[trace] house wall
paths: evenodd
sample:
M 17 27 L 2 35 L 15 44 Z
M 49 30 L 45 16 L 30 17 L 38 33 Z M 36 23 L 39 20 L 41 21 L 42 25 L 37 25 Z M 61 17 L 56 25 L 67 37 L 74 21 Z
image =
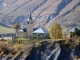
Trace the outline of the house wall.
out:
M 27 37 L 26 32 L 17 32 L 17 37 L 19 38 L 23 38 Z
M 42 39 L 50 38 L 49 34 L 44 33 L 40 33 L 40 34 L 39 38 Z M 37 38 L 36 35 L 38 33 L 33 33 L 33 38 Z

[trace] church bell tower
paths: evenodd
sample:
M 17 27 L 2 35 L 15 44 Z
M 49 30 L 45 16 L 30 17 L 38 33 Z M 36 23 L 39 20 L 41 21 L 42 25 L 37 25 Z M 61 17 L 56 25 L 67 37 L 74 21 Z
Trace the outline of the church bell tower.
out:
M 28 20 L 27 21 L 27 28 L 26 29 L 27 33 L 27 37 L 32 38 L 33 37 L 33 33 L 32 35 L 34 25 L 33 22 L 31 15 L 30 13 Z

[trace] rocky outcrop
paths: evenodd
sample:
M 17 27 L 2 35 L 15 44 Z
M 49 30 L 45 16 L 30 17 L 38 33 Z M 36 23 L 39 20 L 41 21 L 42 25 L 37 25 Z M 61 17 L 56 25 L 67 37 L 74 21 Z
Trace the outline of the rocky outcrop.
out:
M 79 44 L 73 47 L 75 48 L 73 50 L 70 45 L 71 45 L 71 43 L 69 44 L 67 43 L 66 45 L 64 41 L 57 42 L 49 41 L 41 41 L 43 42 L 39 42 L 35 43 L 35 42 L 29 44 L 25 46 L 20 46 L 19 50 L 17 52 L 16 50 L 12 48 L 10 50 L 10 48 L 5 45 L 7 44 L 3 44 L 2 46 L 6 46 L 6 49 L 5 47 L 2 54 L 1 54 L 1 49 L 3 49 L 3 48 L 0 47 L 0 53 L 1 55 L 0 56 L 1 56 L 0 59 L 5 60 L 72 60 L 76 58 L 76 57 L 79 58 L 80 58 L 80 52 L 79 54 L 80 50 L 80 44 Z

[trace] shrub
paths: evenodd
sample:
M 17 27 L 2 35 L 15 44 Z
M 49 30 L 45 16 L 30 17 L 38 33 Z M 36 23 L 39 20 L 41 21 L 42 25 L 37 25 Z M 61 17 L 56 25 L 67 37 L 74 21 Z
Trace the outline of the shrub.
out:
M 44 52 L 41 52 L 42 57 L 44 54 Z
M 35 47 L 40 47 L 42 45 L 38 42 L 36 42 L 35 45 Z
M 6 40 L 7 39 L 3 39 L 2 37 L 1 41 L 5 42 Z

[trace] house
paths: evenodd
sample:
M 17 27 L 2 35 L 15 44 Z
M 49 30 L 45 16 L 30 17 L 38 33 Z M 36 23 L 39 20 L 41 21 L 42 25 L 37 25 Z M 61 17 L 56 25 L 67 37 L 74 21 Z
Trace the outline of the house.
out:
M 20 29 L 17 31 L 17 35 L 15 35 L 19 38 L 25 38 L 26 37 L 31 38 L 35 38 L 36 37 L 36 33 L 40 33 L 40 37 L 43 38 L 45 34 L 46 35 L 49 35 L 48 31 L 45 29 L 43 28 L 45 27 L 35 28 L 34 27 L 34 21 L 32 20 L 31 13 L 30 15 L 26 23 L 28 24 L 26 24 L 27 26 L 23 28 L 25 29 Z
M 14 33 L 9 33 L 5 34 L 0 34 L 0 40 L 3 39 L 8 40 L 12 40 L 12 38 L 16 36 L 15 35 Z
M 76 27 L 75 27 L 69 31 L 70 35 L 70 37 L 74 39 L 74 38 L 78 38 L 79 35 L 80 37 L 80 30 Z
M 68 32 L 71 32 L 80 31 L 77 27 L 75 27 L 73 28 Z

